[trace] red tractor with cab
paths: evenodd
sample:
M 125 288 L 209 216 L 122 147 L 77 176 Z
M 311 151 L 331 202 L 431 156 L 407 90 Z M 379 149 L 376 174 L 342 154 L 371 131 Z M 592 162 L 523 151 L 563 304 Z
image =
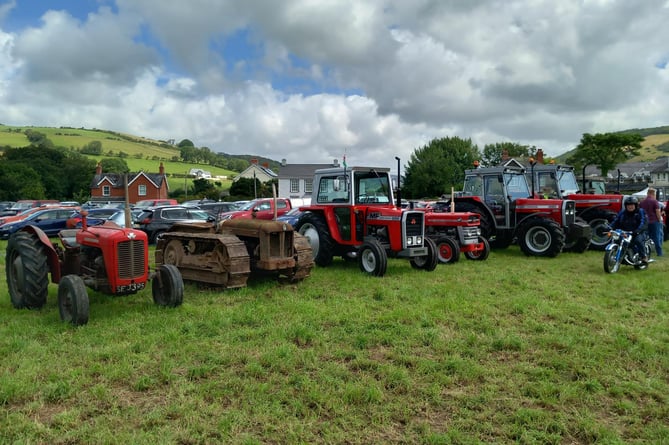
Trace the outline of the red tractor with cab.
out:
M 592 235 L 590 226 L 586 223 L 576 220 L 575 200 L 543 199 L 532 196 L 525 174 L 525 168 L 506 167 L 489 167 L 466 170 L 463 190 L 454 197 L 456 211 L 479 213 L 481 220 L 481 232 L 494 248 L 505 248 L 515 240 L 523 252 L 529 256 L 555 257 L 564 249 L 579 252 L 585 251 L 589 246 Z
M 89 317 L 89 300 L 86 287 L 106 294 L 117 295 L 135 294 L 146 287 L 151 279 L 153 300 L 157 305 L 173 307 L 181 305 L 183 298 L 183 282 L 179 270 L 173 265 L 161 265 L 156 272 L 149 272 L 148 239 L 143 231 L 121 227 L 111 222 L 100 225 L 87 227 L 86 212 L 82 212 L 82 228 L 62 230 L 58 235 L 60 243 L 53 243 L 42 230 L 33 226 L 27 226 L 13 234 L 8 241 L 6 252 L 6 276 L 12 305 L 16 308 L 40 309 L 46 304 L 50 271 L 52 283 L 58 283 L 58 305 L 61 319 L 76 326 L 87 324 Z
M 577 219 L 587 222 L 592 229 L 592 236 L 589 248 L 603 250 L 610 241 L 608 234 L 610 230 L 609 224 L 623 207 L 623 194 L 606 194 L 593 188 L 581 191 L 579 187 L 573 166 L 550 164 L 535 164 L 532 168 L 526 171 L 534 193 L 541 198 L 574 200 Z
M 316 170 L 313 183 L 314 189 L 310 205 L 299 207 L 303 213 L 296 224 L 296 230 L 307 238 L 311 246 L 315 263 L 322 267 L 330 265 L 335 256 L 357 260 L 362 271 L 373 276 L 383 276 L 386 271 L 388 257 L 408 258 L 413 268 L 434 271 L 438 263 L 436 244 L 425 233 L 425 211 L 400 209 L 394 204 L 392 183 L 388 168 L 356 167 L 336 167 Z

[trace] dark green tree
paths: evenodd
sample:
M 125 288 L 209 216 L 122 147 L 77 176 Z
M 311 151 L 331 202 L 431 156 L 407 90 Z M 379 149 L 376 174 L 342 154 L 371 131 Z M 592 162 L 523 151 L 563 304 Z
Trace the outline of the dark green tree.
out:
M 255 198 L 254 189 L 254 179 L 250 178 L 240 178 L 233 182 L 230 188 L 230 195 L 232 198 L 232 200 L 246 200 Z M 259 179 L 255 178 L 255 193 L 261 192 L 262 184 Z
M 641 142 L 645 139 L 639 133 L 600 133 L 594 134 L 584 133 L 580 143 L 576 148 L 575 153 L 566 161 L 578 168 L 584 167 L 588 165 L 593 165 L 599 168 L 602 176 L 606 177 L 609 171 L 614 169 L 617 164 L 624 162 L 632 157 L 639 155 L 641 147 Z
M 195 147 L 194 143 L 188 139 L 182 139 L 177 145 L 177 147 L 181 148 L 186 147 Z
M 503 157 L 505 150 L 509 157 L 516 158 L 528 158 L 536 155 L 537 150 L 535 146 L 522 145 L 518 143 L 508 142 L 500 142 L 502 143 L 486 144 L 484 147 L 483 154 L 481 160 L 482 166 L 495 166 L 502 163 Z
M 414 150 L 406 167 L 402 192 L 403 198 L 416 199 L 426 197 L 438 197 L 445 193 L 450 193 L 451 186 L 457 190 L 461 189 L 464 179 L 464 169 L 472 168 L 473 162 L 481 158 L 479 148 L 469 139 L 462 139 L 458 137 L 446 137 L 448 138 L 433 139 L 428 145 Z
M 84 145 L 81 149 L 81 154 L 96 155 L 101 155 L 103 152 L 102 142 L 96 140 Z
M 215 186 L 211 182 L 206 179 L 195 179 L 193 182 L 193 193 L 195 197 L 194 199 L 199 198 L 206 198 L 213 199 L 217 200 L 219 197 L 219 193 Z
M 129 173 L 130 171 L 129 167 L 124 159 L 116 157 L 114 158 L 103 158 L 100 162 L 102 167 L 102 171 L 106 173 L 118 173 L 120 174 Z
M 46 199 L 45 191 L 38 173 L 25 163 L 12 161 L 2 161 L 0 164 L 0 200 L 4 200 L 15 201 L 21 199 Z

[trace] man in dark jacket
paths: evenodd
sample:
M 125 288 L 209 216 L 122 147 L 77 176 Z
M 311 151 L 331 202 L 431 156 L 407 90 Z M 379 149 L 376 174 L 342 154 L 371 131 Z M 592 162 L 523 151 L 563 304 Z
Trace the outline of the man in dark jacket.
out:
M 643 209 L 639 208 L 639 203 L 636 197 L 631 196 L 624 199 L 624 208 L 619 212 L 614 220 L 611 224 L 613 228 L 633 232 L 632 244 L 634 252 L 643 255 L 642 261 L 647 262 L 648 258 L 645 254 L 643 244 L 647 227 L 647 218 Z

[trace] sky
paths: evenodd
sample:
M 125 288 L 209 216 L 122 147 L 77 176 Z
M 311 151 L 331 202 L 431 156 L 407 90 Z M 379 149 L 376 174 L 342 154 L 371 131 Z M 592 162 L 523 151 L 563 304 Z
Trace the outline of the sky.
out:
M 395 168 L 397 156 L 405 166 L 414 151 L 436 138 L 451 137 L 470 139 L 482 150 L 485 144 L 513 142 L 542 148 L 548 156 L 557 156 L 577 146 L 583 134 L 669 125 L 669 0 L 350 0 L 0 0 L 0 123 L 7 125 L 98 128 L 162 140 L 191 140 L 196 146 L 231 154 L 250 154 L 290 163 L 328 163 L 346 157 L 347 164 Z

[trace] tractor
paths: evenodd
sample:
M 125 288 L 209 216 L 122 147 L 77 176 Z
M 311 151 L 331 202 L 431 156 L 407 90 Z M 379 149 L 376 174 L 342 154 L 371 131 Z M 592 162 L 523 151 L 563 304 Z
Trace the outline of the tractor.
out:
M 58 233 L 59 243 L 52 242 L 42 230 L 34 226 L 28 226 L 13 234 L 8 241 L 6 253 L 6 276 L 12 305 L 16 308 L 40 309 L 46 304 L 50 271 L 52 283 L 58 283 L 58 305 L 61 319 L 76 326 L 87 324 L 89 317 L 89 300 L 86 287 L 112 296 L 134 294 L 146 287 L 151 279 L 153 301 L 160 306 L 177 307 L 183 302 L 183 282 L 179 271 L 174 265 L 162 265 L 154 272 L 149 271 L 147 234 L 139 230 L 123 228 L 111 222 L 89 227 L 86 212 L 82 212 L 82 227 L 78 229 L 65 229 Z
M 595 187 L 581 192 L 572 166 L 549 164 L 535 164 L 526 173 L 532 185 L 532 189 L 535 194 L 542 198 L 561 199 L 574 201 L 577 219 L 587 222 L 592 229 L 592 237 L 589 248 L 603 250 L 610 241 L 608 236 L 609 224 L 621 209 L 624 196 L 619 194 L 603 194 L 600 187 L 597 195 Z
M 462 252 L 467 259 L 483 261 L 489 257 L 490 246 L 486 238 L 481 235 L 479 214 L 471 212 L 461 212 L 439 211 L 433 209 L 426 211 L 425 217 L 426 235 L 437 244 L 439 262 L 447 264 L 452 264 L 458 261 Z
M 533 197 L 528 186 L 524 168 L 506 167 L 496 167 L 476 168 L 465 171 L 464 189 L 454 196 L 455 210 L 461 212 L 472 212 L 480 214 L 482 235 L 488 239 L 492 248 L 504 248 L 516 240 L 522 251 L 529 256 L 556 257 L 564 248 L 577 252 L 583 252 L 588 248 L 592 235 L 590 225 L 576 220 L 574 200 L 542 199 Z
M 407 258 L 413 268 L 434 271 L 438 263 L 437 248 L 433 240 L 425 236 L 425 212 L 417 210 L 404 210 L 396 206 L 393 200 L 393 193 L 389 168 L 349 167 L 347 166 L 315 170 L 314 183 L 311 205 L 299 207 L 303 212 L 296 224 L 296 230 L 307 238 L 312 248 L 314 261 L 318 266 L 325 267 L 331 264 L 335 256 L 340 256 L 346 260 L 357 260 L 360 270 L 372 276 L 383 276 L 387 270 L 387 257 Z

